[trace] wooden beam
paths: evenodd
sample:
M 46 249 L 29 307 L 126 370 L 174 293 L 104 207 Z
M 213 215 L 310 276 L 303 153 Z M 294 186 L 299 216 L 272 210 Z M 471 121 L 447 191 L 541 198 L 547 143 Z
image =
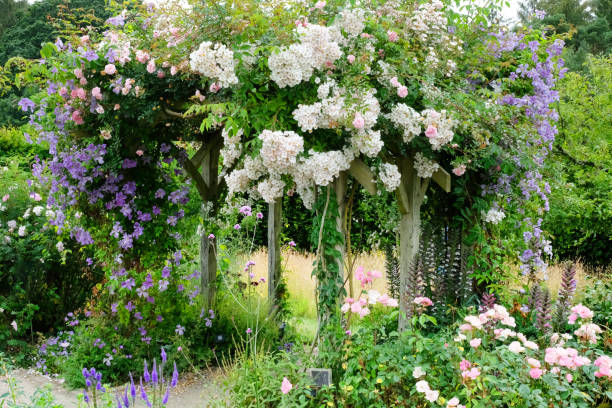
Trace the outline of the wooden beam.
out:
M 176 158 L 182 166 L 190 177 L 194 182 L 199 194 L 203 201 L 209 201 L 210 190 L 209 187 L 200 173 L 193 163 L 188 157 L 182 158 Z M 175 144 L 171 142 L 175 149 L 177 149 Z
M 196 169 L 199 169 L 203 161 L 206 156 L 210 151 L 212 147 L 212 143 L 207 143 L 203 141 L 201 146 L 200 148 L 194 155 L 191 159 L 191 161 Z
M 377 193 L 377 189 L 376 185 L 374 181 L 374 176 L 368 166 L 364 162 L 359 159 L 353 160 L 349 169 L 349 174 L 353 177 L 367 190 L 369 194 L 373 195 Z
M 445 192 L 449 193 L 451 190 L 451 177 L 449 173 L 442 168 L 440 167 L 434 174 L 433 172 L 432 178 Z

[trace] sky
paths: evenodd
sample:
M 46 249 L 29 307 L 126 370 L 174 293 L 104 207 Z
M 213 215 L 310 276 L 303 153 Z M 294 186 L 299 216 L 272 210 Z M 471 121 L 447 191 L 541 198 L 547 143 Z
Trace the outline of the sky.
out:
M 517 0 L 511 0 L 509 1 L 510 5 L 509 7 L 505 7 L 502 13 L 504 17 L 505 18 L 510 20 L 517 21 L 518 19 L 519 1 Z

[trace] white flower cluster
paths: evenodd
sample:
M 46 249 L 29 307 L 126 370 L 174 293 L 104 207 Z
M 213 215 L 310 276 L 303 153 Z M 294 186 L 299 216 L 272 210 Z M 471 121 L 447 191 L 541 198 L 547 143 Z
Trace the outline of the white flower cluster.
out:
M 337 87 L 335 81 L 331 80 L 323 83 L 318 87 L 317 91 L 318 97 L 322 100 L 311 105 L 300 104 L 297 109 L 293 111 L 293 116 L 303 131 L 309 131 L 320 128 L 328 129 L 345 127 L 350 128 L 356 127 L 351 123 L 357 113 L 363 120 L 359 130 L 370 130 L 375 126 L 380 112 L 380 105 L 375 95 L 377 89 L 369 89 L 357 92 L 349 96 L 344 88 Z M 350 106 L 346 104 L 346 99 L 350 99 L 352 102 Z
M 419 152 L 415 154 L 414 163 L 414 167 L 417 172 L 417 175 L 422 178 L 429 178 L 440 168 L 439 164 L 433 161 L 428 159 Z
M 309 151 L 310 156 L 299 165 L 301 175 L 306 177 L 314 182 L 314 184 L 321 186 L 326 186 L 334 180 L 341 172 L 349 169 L 351 161 L 354 159 L 354 155 L 348 150 L 342 151 L 336 151 L 319 152 Z M 297 180 L 296 183 L 300 184 Z
M 420 4 L 418 8 L 411 17 L 407 20 L 407 27 L 417 33 L 419 38 L 422 42 L 426 42 L 428 39 L 428 35 L 438 32 L 445 31 L 447 26 L 447 20 L 442 10 L 443 6 L 442 2 L 438 0 L 431 1 L 433 2 Z
M 268 59 L 268 65 L 271 71 L 270 77 L 280 88 L 296 86 L 303 81 L 308 81 L 312 75 L 315 69 L 323 69 L 332 65 L 343 54 L 337 41 L 339 35 L 330 28 L 314 24 L 309 24 L 305 27 L 301 26 L 296 29 L 300 42 L 282 48 L 280 52 L 271 54 Z
M 244 167 L 233 171 L 225 177 L 229 193 L 230 196 L 236 192 L 243 192 L 248 190 L 249 182 L 260 178 L 266 173 L 266 169 L 260 156 L 254 158 L 248 155 L 244 161 Z
M 433 150 L 438 150 L 446 144 L 452 141 L 453 135 L 453 128 L 455 124 L 454 120 L 448 116 L 445 110 L 438 112 L 432 109 L 427 109 L 421 113 L 423 122 L 426 129 L 425 133 L 429 140 Z
M 222 135 L 224 142 L 223 148 L 220 150 L 220 154 L 223 160 L 224 167 L 231 167 L 240 156 L 242 149 L 240 141 L 243 134 L 243 129 L 239 129 L 235 134 L 231 134 L 228 130 L 224 128 L 222 132 Z
M 400 103 L 394 107 L 390 113 L 385 116 L 404 131 L 403 140 L 405 143 L 409 143 L 413 138 L 421 133 L 421 115 L 411 107 L 410 107 L 403 103 Z
M 275 172 L 279 174 L 289 173 L 296 164 L 298 154 L 303 152 L 304 141 L 302 137 L 295 133 L 290 131 L 283 132 L 277 131 L 264 130 L 259 137 L 263 143 L 260 151 L 260 155 L 263 161 L 263 165 L 272 173 Z
M 349 38 L 354 38 L 358 36 L 362 33 L 365 28 L 365 10 L 357 8 L 353 9 L 345 8 L 338 16 L 335 25 L 347 34 Z
M 218 43 L 214 44 L 208 41 L 201 43 L 198 49 L 190 54 L 190 66 L 192 71 L 199 73 L 206 77 L 217 80 L 221 87 L 229 87 L 234 84 L 238 84 L 238 79 L 235 73 L 235 64 L 233 52 L 223 44 Z
M 424 67 L 429 71 L 443 72 L 449 77 L 456 68 L 456 63 L 449 59 L 440 68 L 440 59 L 438 54 L 445 55 L 460 54 L 462 51 L 462 41 L 454 35 L 449 33 L 448 22 L 442 9 L 443 5 L 441 1 L 435 0 L 429 3 L 425 3 L 421 4 L 411 17 L 406 22 L 406 26 L 413 31 L 415 36 L 420 41 L 427 51 Z M 438 53 L 434 48 L 438 48 Z
M 263 199 L 268 203 L 273 203 L 276 198 L 282 197 L 284 189 L 285 184 L 279 177 L 275 177 L 271 176 L 271 177 L 260 182 L 257 186 L 257 190 Z
M 399 186 L 401 182 L 401 175 L 396 165 L 389 163 L 383 163 L 380 168 L 379 175 L 380 179 L 385 187 L 386 191 L 392 192 L 396 190 Z
M 369 131 L 360 130 L 356 134 L 352 136 L 351 141 L 352 146 L 362 153 L 369 157 L 373 157 L 377 156 L 382 149 L 384 144 L 381 138 L 381 132 L 369 130 Z
M 502 221 L 505 217 L 505 213 L 501 210 L 497 208 L 491 208 L 484 216 L 484 221 L 487 222 L 494 224 L 497 224 Z

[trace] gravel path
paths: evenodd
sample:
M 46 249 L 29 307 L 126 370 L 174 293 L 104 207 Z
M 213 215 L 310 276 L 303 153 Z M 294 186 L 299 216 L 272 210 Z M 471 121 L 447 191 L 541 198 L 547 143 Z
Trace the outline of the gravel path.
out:
M 188 374 L 179 378 L 179 386 L 170 392 L 172 393 L 167 408 L 207 408 L 213 403 L 224 399 L 224 394 L 220 386 L 221 378 L 220 369 L 211 369 L 203 373 L 204 379 Z M 77 397 L 82 391 L 68 389 L 61 380 L 48 378 L 32 370 L 17 369 L 10 374 L 17 381 L 19 392 L 18 403 L 27 404 L 36 391 L 44 387 L 50 388 L 57 404 L 59 404 L 64 408 L 78 408 Z M 0 377 L 0 396 L 8 392 L 8 385 L 5 377 Z

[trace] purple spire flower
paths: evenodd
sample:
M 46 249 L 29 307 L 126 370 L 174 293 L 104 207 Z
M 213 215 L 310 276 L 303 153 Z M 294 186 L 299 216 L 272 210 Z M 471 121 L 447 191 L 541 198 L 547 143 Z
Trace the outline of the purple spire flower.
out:
M 150 382 L 150 376 L 147 365 L 147 361 L 145 359 L 144 364 L 144 370 L 143 374 L 145 382 L 148 383 Z
M 130 396 L 131 394 L 132 398 L 135 398 L 136 394 L 136 389 L 131 372 L 130 373 Z
M 177 386 L 178 382 L 178 372 L 176 364 L 176 362 L 174 362 L 174 368 L 171 381 L 171 385 L 173 388 Z
M 156 359 L 154 359 L 153 368 L 152 366 L 151 375 L 151 379 L 153 384 L 157 384 L 158 382 L 158 377 L 157 368 Z
M 167 388 L 163 398 L 162 400 L 162 404 L 167 404 L 169 399 L 169 388 Z
M 163 347 L 161 350 L 161 355 L 162 363 L 165 363 L 167 360 L 167 355 Z

